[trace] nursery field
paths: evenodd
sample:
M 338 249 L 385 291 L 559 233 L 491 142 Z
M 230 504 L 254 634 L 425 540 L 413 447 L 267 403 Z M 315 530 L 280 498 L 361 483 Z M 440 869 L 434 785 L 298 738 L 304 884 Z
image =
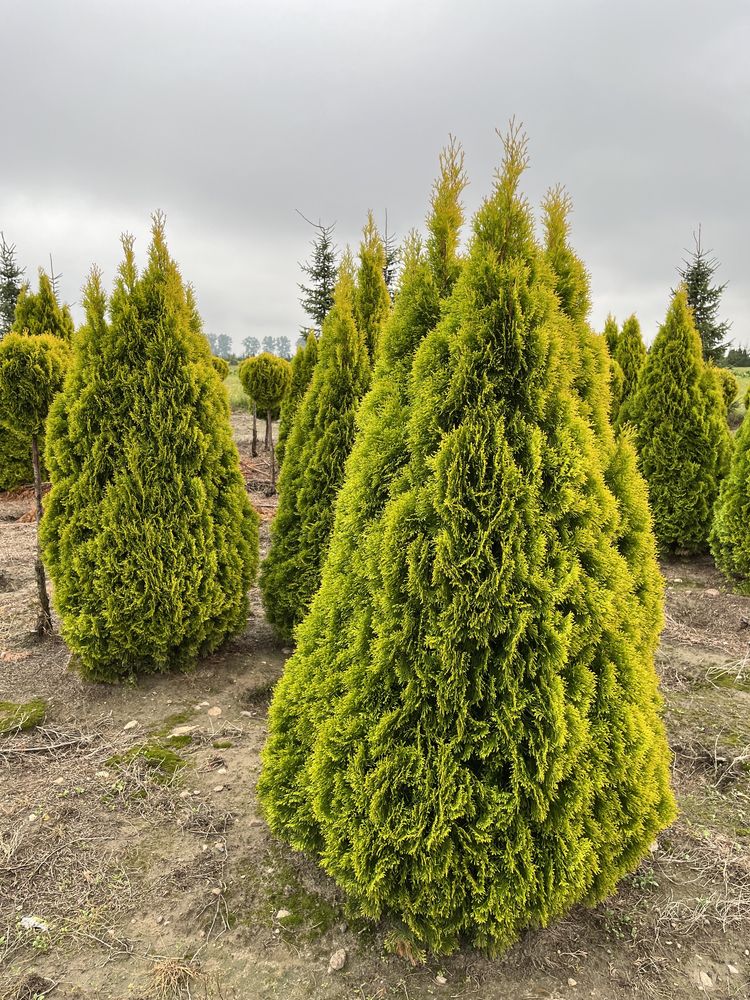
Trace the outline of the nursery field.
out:
M 444 959 L 397 954 L 389 926 L 350 918 L 340 891 L 312 863 L 272 837 L 260 816 L 254 792 L 264 742 L 269 695 L 291 650 L 275 641 L 254 591 L 246 631 L 188 675 L 146 678 L 137 685 L 117 687 L 84 683 L 69 669 L 69 654 L 60 639 L 30 645 L 35 618 L 33 497 L 30 490 L 0 496 L 0 702 L 37 704 L 38 725 L 2 736 L 8 705 L 0 709 L 0 999 L 209 998 L 247 1000 L 477 998 L 481 1000 L 551 1000 L 568 997 L 625 998 L 748 997 L 750 988 L 750 599 L 734 594 L 706 558 L 665 563 L 667 618 L 659 660 L 680 816 L 652 847 L 651 855 L 609 901 L 592 910 L 579 909 L 549 930 L 532 931 L 498 961 L 466 949 Z M 250 458 L 250 414 L 234 411 L 233 421 L 247 487 L 261 518 L 261 550 L 268 546 L 268 524 L 275 508 L 266 458 Z

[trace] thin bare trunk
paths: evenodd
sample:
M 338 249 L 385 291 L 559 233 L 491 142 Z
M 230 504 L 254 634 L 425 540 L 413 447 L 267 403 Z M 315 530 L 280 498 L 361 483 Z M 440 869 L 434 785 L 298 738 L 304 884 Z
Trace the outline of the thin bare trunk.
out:
M 37 624 L 37 633 L 42 636 L 52 634 L 52 624 L 49 598 L 47 590 L 45 571 L 41 556 L 41 548 L 39 540 L 39 529 L 42 516 L 42 490 L 41 469 L 37 435 L 32 435 L 31 443 L 32 447 L 32 457 L 36 502 L 36 513 L 37 549 L 35 570 L 40 608 Z
M 252 456 L 256 457 L 258 453 L 257 446 L 257 408 L 255 403 L 253 403 L 253 425 L 252 448 Z
M 268 451 L 271 444 L 271 429 L 272 425 L 271 416 L 271 411 L 267 409 L 266 414 L 266 424 L 264 446 L 264 450 Z

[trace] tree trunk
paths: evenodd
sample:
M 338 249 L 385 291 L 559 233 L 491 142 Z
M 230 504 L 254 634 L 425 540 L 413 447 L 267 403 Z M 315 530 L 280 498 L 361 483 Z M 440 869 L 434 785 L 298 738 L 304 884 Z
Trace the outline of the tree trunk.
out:
M 35 570 L 40 608 L 36 629 L 39 636 L 52 635 L 52 624 L 49 598 L 47 590 L 45 571 L 41 556 L 41 548 L 39 540 L 39 531 L 42 514 L 42 489 L 41 470 L 37 434 L 31 438 L 33 467 L 36 503 L 36 515 L 37 549 Z
M 268 451 L 271 445 L 271 434 L 272 422 L 271 411 L 267 409 L 266 414 L 266 426 L 265 433 L 264 450 Z
M 257 408 L 255 403 L 253 403 L 252 414 L 253 412 L 253 425 L 252 448 L 252 456 L 256 457 L 258 453 L 257 446 Z
M 275 452 L 273 438 L 273 427 L 270 409 L 268 412 L 268 423 L 270 442 L 271 466 L 271 483 L 273 491 L 275 492 L 276 486 Z

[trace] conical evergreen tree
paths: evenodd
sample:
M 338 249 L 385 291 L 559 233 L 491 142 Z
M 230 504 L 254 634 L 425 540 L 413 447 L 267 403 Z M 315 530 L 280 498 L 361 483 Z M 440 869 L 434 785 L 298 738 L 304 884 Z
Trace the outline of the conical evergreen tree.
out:
M 279 506 L 271 528 L 271 547 L 262 567 L 260 585 L 267 617 L 280 635 L 289 638 L 304 615 L 318 586 L 333 521 L 333 507 L 354 438 L 356 411 L 370 380 L 370 364 L 364 339 L 354 320 L 354 281 L 351 255 L 347 253 L 343 259 L 333 305 L 323 325 L 318 361 L 289 436 L 279 483 Z
M 703 363 L 700 342 L 683 288 L 675 295 L 646 361 L 632 405 L 640 467 L 648 483 L 650 502 L 657 539 L 663 551 L 697 552 L 705 550 L 720 482 L 727 471 L 730 452 L 730 441 L 723 401 L 716 382 Z
M 31 293 L 28 283 L 22 286 L 17 300 L 12 330 L 19 333 L 27 333 L 33 335 L 50 334 L 69 341 L 73 337 L 74 325 L 68 305 L 60 306 L 56 298 L 50 277 L 40 268 L 39 275 L 39 289 L 37 293 Z
M 0 340 L 11 329 L 15 315 L 16 303 L 21 291 L 21 281 L 25 269 L 18 264 L 15 244 L 7 244 L 4 233 L 0 232 Z M 0 444 L 0 478 L 2 475 L 2 448 Z
M 271 828 L 300 848 L 315 846 L 308 769 L 320 714 L 332 706 L 334 693 L 341 694 L 339 685 L 362 651 L 374 638 L 374 591 L 379 574 L 374 560 L 383 540 L 382 510 L 390 496 L 409 486 L 403 471 L 408 458 L 409 387 L 414 354 L 427 333 L 438 323 L 441 299 L 450 293 L 459 271 L 458 244 L 463 215 L 460 198 L 466 182 L 461 148 L 454 140 L 441 155 L 441 175 L 433 190 L 426 251 L 415 236 L 407 243 L 402 274 L 392 315 L 385 327 L 371 387 L 359 408 L 357 440 L 346 466 L 345 480 L 337 501 L 335 523 L 319 589 L 309 613 L 297 631 L 297 651 L 287 663 L 283 677 L 276 690 L 270 715 L 270 733 L 259 790 Z M 448 370 L 438 366 L 435 375 Z
M 620 334 L 619 328 L 616 320 L 610 312 L 606 319 L 603 334 L 610 355 L 614 358 Z
M 386 262 L 385 247 L 375 224 L 373 214 L 369 211 L 367 223 L 364 227 L 359 252 L 359 263 L 356 281 L 355 306 L 355 319 L 365 341 L 371 362 L 374 362 L 381 330 L 390 310 L 391 302 L 384 276 L 384 269 Z
M 635 315 L 631 315 L 624 323 L 618 338 L 614 355 L 614 359 L 618 364 L 622 372 L 623 379 L 620 406 L 614 420 L 615 427 L 621 427 L 630 420 L 630 404 L 637 390 L 639 377 L 647 355 L 646 349 L 642 339 L 639 323 Z
M 704 250 L 701 244 L 701 231 L 699 226 L 697 237 L 694 233 L 695 246 L 688 260 L 683 260 L 683 267 L 677 269 L 686 292 L 688 302 L 693 314 L 693 318 L 701 340 L 704 359 L 716 361 L 724 356 L 727 345 L 725 340 L 731 325 L 728 321 L 720 321 L 718 315 L 722 295 L 728 283 L 715 284 L 713 278 L 719 264 L 710 251 Z
M 318 341 L 314 331 L 309 331 L 304 345 L 300 344 L 291 363 L 292 367 L 291 385 L 282 407 L 276 451 L 277 458 L 280 470 L 282 465 L 288 438 L 292 428 L 294 419 L 306 391 L 311 381 L 318 356 Z
M 710 547 L 717 565 L 726 575 L 736 581 L 741 592 L 750 594 L 750 418 L 746 415 L 734 440 L 734 446 L 729 473 L 721 485 L 710 536 Z
M 616 499 L 605 483 L 602 442 L 592 425 L 607 411 L 606 379 L 584 400 L 579 336 L 553 294 L 562 284 L 533 239 L 531 213 L 516 189 L 525 165 L 525 141 L 514 131 L 506 142 L 505 168 L 475 220 L 470 250 L 440 322 L 418 347 L 408 383 L 408 460 L 402 467 L 356 555 L 369 567 L 357 589 L 332 590 L 326 655 L 313 668 L 306 666 L 308 629 L 319 601 L 298 632 L 299 649 L 290 662 L 300 681 L 283 679 L 274 700 L 261 794 L 270 823 L 295 846 L 317 850 L 323 864 L 367 915 L 390 914 L 435 951 L 451 950 L 463 936 L 492 950 L 509 944 L 526 926 L 548 922 L 578 900 L 600 898 L 647 851 L 654 835 L 672 816 L 666 741 L 659 719 L 655 672 L 622 620 L 635 587 L 627 560 L 614 543 L 622 532 Z M 372 602 L 361 629 L 334 635 L 351 602 Z M 299 754 L 300 722 L 309 729 L 297 776 L 283 758 Z M 337 507 L 337 525 L 346 515 L 349 475 Z
M 68 646 L 78 655 L 83 673 L 94 680 L 116 681 L 140 671 L 162 671 L 187 666 L 245 625 L 248 589 L 257 571 L 258 519 L 247 498 L 231 433 L 227 395 L 213 366 L 207 341 L 195 330 L 195 318 L 178 271 L 166 248 L 163 216 L 155 215 L 147 268 L 139 275 L 135 264 L 132 237 L 123 238 L 124 257 L 108 308 L 98 271 L 93 271 L 85 291 L 86 325 L 76 338 L 73 368 L 49 415 L 46 453 L 53 483 L 41 528 L 46 562 L 55 585 L 55 600 Z

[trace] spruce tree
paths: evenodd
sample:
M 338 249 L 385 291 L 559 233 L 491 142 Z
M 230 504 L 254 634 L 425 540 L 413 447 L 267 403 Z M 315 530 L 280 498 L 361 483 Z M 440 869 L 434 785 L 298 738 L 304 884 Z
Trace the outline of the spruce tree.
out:
M 317 231 L 312 243 L 312 251 L 308 263 L 299 265 L 309 283 L 298 286 L 302 294 L 300 304 L 312 321 L 316 330 L 320 331 L 326 316 L 332 307 L 337 276 L 338 262 L 338 251 L 333 241 L 334 225 L 325 226 L 321 223 L 314 224 L 305 219 Z
M 740 591 L 746 594 L 750 593 L 750 418 L 746 415 L 735 437 L 733 452 L 729 473 L 721 485 L 710 535 L 710 548 L 719 569 L 737 584 Z
M 679 289 L 674 297 L 644 366 L 632 407 L 640 466 L 647 481 L 655 531 L 660 547 L 666 552 L 701 552 L 706 548 L 713 509 L 720 483 L 728 468 L 730 441 L 723 400 L 715 380 L 703 362 L 700 341 L 684 289 Z
M 646 349 L 642 339 L 639 323 L 635 315 L 631 315 L 623 324 L 614 353 L 614 360 L 618 363 L 623 375 L 620 405 L 613 421 L 616 428 L 621 427 L 630 420 L 630 412 L 631 402 L 637 390 L 639 377 L 647 355 Z
M 614 358 L 620 334 L 619 328 L 615 319 L 610 312 L 606 319 L 603 334 L 610 355 Z
M 343 477 L 344 465 L 353 444 L 356 412 L 370 379 L 370 365 L 364 338 L 354 319 L 354 279 L 351 255 L 347 252 L 343 259 L 333 305 L 323 325 L 317 363 L 288 438 L 279 483 L 279 507 L 271 526 L 271 547 L 261 569 L 260 586 L 268 619 L 281 636 L 290 638 L 297 623 L 302 619 L 318 586 L 333 521 L 333 506 Z
M 658 599 L 650 623 L 631 626 L 628 615 L 637 584 L 618 540 L 648 541 L 649 529 L 625 523 L 604 472 L 607 398 L 604 352 L 584 357 L 579 301 L 565 297 L 575 319 L 561 309 L 565 276 L 536 245 L 529 208 L 517 189 L 525 164 L 525 143 L 515 130 L 507 139 L 504 169 L 477 216 L 468 255 L 438 324 L 421 340 L 406 381 L 406 457 L 382 496 L 374 474 L 367 491 L 348 495 L 353 480 L 368 473 L 352 456 L 337 506 L 336 526 L 354 516 L 353 504 L 370 503 L 374 518 L 351 554 L 363 570 L 326 589 L 338 553 L 335 535 L 322 587 L 297 635 L 298 647 L 274 696 L 260 792 L 269 824 L 297 848 L 312 850 L 364 914 L 397 918 L 407 932 L 436 951 L 451 951 L 462 938 L 495 951 L 513 941 L 525 927 L 547 923 L 577 902 L 601 899 L 638 861 L 673 813 L 666 742 L 661 722 L 653 658 L 642 655 L 660 621 Z M 386 429 L 373 406 L 370 448 Z
M 381 331 L 390 309 L 391 302 L 384 276 L 384 269 L 386 261 L 384 245 L 374 221 L 373 214 L 369 211 L 367 222 L 364 227 L 359 252 L 359 263 L 356 282 L 355 311 L 356 322 L 365 340 L 370 360 L 374 361 Z
M 294 418 L 312 378 L 318 355 L 318 340 L 313 331 L 309 331 L 306 341 L 298 346 L 294 357 L 291 363 L 292 367 L 290 388 L 282 406 L 281 415 L 276 453 L 279 469 L 282 465 L 287 442 L 293 424 Z
M 123 680 L 140 671 L 157 672 L 186 667 L 244 626 L 247 614 L 247 594 L 258 567 L 258 518 L 248 501 L 232 436 L 227 394 L 213 369 L 209 347 L 196 328 L 195 310 L 166 247 L 163 215 L 154 216 L 147 266 L 140 274 L 135 263 L 132 237 L 123 237 L 124 257 L 108 304 L 98 271 L 93 271 L 83 294 L 87 322 L 76 338 L 74 361 L 64 389 L 53 405 L 47 425 L 47 458 L 52 484 L 41 528 L 45 559 L 55 585 L 55 604 L 62 620 L 63 634 L 87 678 L 105 681 Z
M 27 333 L 33 335 L 50 334 L 69 341 L 73 338 L 74 326 L 69 307 L 65 305 L 59 306 L 50 277 L 40 268 L 39 275 L 39 286 L 37 294 L 31 292 L 28 283 L 22 286 L 17 301 L 12 329 L 19 333 Z
M 25 269 L 20 267 L 17 261 L 16 249 L 15 244 L 7 244 L 4 233 L 0 232 L 0 340 L 11 329 L 15 314 L 16 304 L 21 288 L 21 282 Z
M 701 340 L 704 359 L 716 361 L 724 356 L 726 345 L 725 340 L 730 328 L 730 323 L 719 320 L 718 315 L 721 303 L 721 298 L 727 284 L 716 285 L 713 280 L 719 264 L 709 251 L 703 250 L 701 242 L 701 231 L 699 226 L 698 234 L 694 236 L 695 246 L 688 259 L 683 261 L 683 267 L 677 269 L 686 292 L 688 304 L 693 312 L 693 318 Z
M 41 636 L 52 633 L 52 622 L 44 568 L 38 536 L 38 530 L 42 515 L 42 481 L 40 444 L 50 406 L 62 386 L 70 359 L 70 351 L 66 342 L 50 334 L 28 335 L 9 333 L 0 344 L 0 413 L 12 431 L 20 431 L 29 438 L 35 488 L 37 523 L 37 551 L 35 571 L 40 608 L 37 623 L 37 631 Z

